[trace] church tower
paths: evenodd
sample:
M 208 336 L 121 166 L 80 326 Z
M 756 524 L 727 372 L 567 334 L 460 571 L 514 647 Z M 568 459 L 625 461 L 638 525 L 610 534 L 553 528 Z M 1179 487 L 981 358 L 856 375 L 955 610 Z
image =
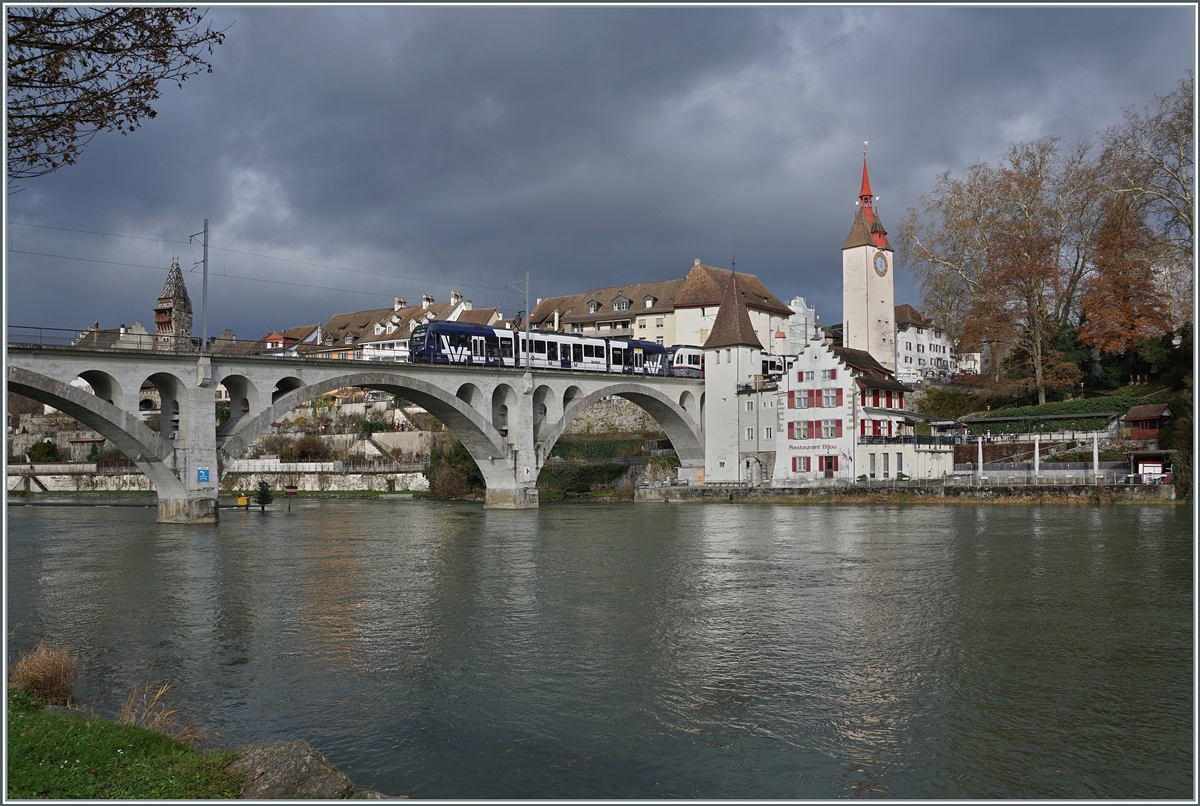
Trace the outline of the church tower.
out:
M 866 351 L 882 365 L 893 372 L 896 368 L 895 348 L 894 269 L 894 252 L 887 240 L 870 185 L 865 152 L 858 208 L 848 237 L 843 248 L 843 347 Z
M 164 350 L 186 348 L 190 346 L 192 322 L 192 305 L 186 289 L 179 264 L 176 260 L 171 266 L 165 283 L 155 308 L 155 349 Z

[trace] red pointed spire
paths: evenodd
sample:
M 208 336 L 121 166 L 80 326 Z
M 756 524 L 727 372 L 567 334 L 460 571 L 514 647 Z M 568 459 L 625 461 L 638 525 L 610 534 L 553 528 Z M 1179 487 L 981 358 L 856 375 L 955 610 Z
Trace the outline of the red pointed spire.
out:
M 868 168 L 865 153 L 864 155 L 864 163 L 863 168 L 862 183 L 860 191 L 860 198 L 864 208 L 870 208 L 873 195 L 869 182 Z

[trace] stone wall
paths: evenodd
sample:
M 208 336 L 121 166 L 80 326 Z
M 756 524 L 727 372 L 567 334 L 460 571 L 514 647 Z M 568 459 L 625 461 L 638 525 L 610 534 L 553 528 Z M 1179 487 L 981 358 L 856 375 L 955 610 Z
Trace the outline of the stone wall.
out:
M 636 433 L 662 433 L 662 429 L 652 417 L 635 404 L 622 398 L 615 398 L 596 402 L 588 407 L 568 425 L 565 433 L 571 435 L 627 432 Z

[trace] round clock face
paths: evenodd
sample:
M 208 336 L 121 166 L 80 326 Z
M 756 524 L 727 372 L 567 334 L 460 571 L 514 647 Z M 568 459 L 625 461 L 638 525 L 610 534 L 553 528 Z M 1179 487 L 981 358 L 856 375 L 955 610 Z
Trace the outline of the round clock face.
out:
M 875 271 L 881 278 L 887 274 L 888 266 L 886 255 L 881 252 L 877 252 L 874 257 L 873 262 Z

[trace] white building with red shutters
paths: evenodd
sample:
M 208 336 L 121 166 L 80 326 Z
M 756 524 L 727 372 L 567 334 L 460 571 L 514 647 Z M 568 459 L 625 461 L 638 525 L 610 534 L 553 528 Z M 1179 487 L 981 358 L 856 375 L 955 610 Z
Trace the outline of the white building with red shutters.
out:
M 834 345 L 816 325 L 797 355 L 786 359 L 786 369 L 780 381 L 780 402 L 772 485 L 787 487 L 838 479 L 845 481 L 857 480 L 940 477 L 953 471 L 953 446 L 948 439 L 915 433 L 920 416 L 904 410 L 906 397 L 915 391 L 896 379 L 896 362 L 893 254 L 873 199 L 865 156 L 858 208 L 843 251 L 843 302 L 842 345 Z

